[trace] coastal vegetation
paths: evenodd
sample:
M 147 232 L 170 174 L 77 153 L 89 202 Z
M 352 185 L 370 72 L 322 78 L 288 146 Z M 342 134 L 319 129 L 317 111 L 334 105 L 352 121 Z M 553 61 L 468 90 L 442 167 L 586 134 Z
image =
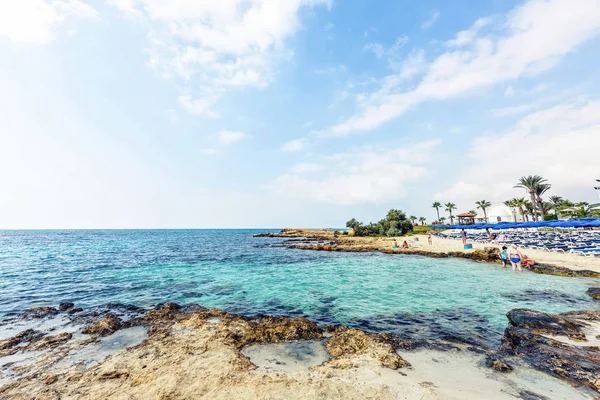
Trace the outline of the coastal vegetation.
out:
M 375 223 L 364 224 L 353 218 L 346 223 L 346 227 L 352 229 L 355 236 L 401 236 L 413 230 L 414 222 L 417 218 L 412 216 L 409 219 L 403 211 L 396 209 L 392 209 L 387 213 L 386 217 Z

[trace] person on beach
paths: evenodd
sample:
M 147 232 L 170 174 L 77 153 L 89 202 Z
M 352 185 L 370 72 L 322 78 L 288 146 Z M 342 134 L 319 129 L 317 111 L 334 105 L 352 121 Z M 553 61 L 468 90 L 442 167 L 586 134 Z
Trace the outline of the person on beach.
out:
M 407 241 L 405 240 L 403 243 L 402 248 L 409 248 L 409 245 Z
M 392 248 L 395 249 L 399 248 L 399 247 L 398 243 L 396 239 L 393 239 L 393 244 Z
M 432 232 L 431 230 L 427 232 L 428 244 L 431 245 L 432 245 Z
M 507 247 L 505 246 L 503 246 L 501 250 L 500 255 L 503 266 L 503 268 L 505 268 L 507 267 L 508 255 Z
M 464 228 L 461 230 L 462 242 L 464 246 L 467 242 L 467 234 Z
M 514 272 L 517 267 L 520 273 L 521 271 L 522 273 L 522 261 L 524 257 L 516 245 L 512 245 L 511 250 L 509 256 L 512 266 L 512 269 Z

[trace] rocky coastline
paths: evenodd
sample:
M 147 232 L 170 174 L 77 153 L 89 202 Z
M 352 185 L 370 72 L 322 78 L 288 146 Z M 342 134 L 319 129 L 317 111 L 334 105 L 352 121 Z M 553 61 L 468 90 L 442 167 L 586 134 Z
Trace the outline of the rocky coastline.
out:
M 305 250 L 340 252 L 379 252 L 387 254 L 408 255 L 415 255 L 436 258 L 445 258 L 449 257 L 462 258 L 478 261 L 501 264 L 499 248 L 495 247 L 487 247 L 483 249 L 477 249 L 470 251 L 435 251 L 411 248 L 405 249 L 401 248 L 395 249 L 390 248 L 390 238 L 356 237 L 335 234 L 333 231 L 323 230 L 297 229 L 286 228 L 277 233 L 270 233 L 256 234 L 255 237 L 274 238 L 280 238 L 289 239 L 282 242 L 272 244 L 272 246 L 292 249 Z M 579 277 L 600 278 L 600 272 L 584 269 L 573 269 L 563 266 L 538 262 L 528 269 L 536 273 L 572 277 Z
M 27 329 L 0 341 L 0 357 L 31 353 L 41 354 L 33 363 L 14 367 L 16 374 L 10 382 L 0 387 L 0 397 L 4 399 L 107 398 L 189 398 L 192 394 L 208 398 L 369 398 L 396 398 L 409 370 L 420 367 L 411 365 L 411 358 L 424 349 L 450 355 L 469 354 L 478 359 L 479 367 L 501 375 L 513 373 L 516 367 L 525 365 L 581 388 L 586 397 L 600 396 L 600 348 L 593 333 L 600 328 L 600 312 L 584 311 L 553 315 L 525 309 L 514 309 L 507 314 L 509 322 L 498 349 L 447 340 L 432 340 L 415 343 L 384 333 L 377 334 L 343 326 L 320 326 L 303 317 L 243 316 L 192 304 L 183 306 L 168 302 L 149 311 L 122 304 L 109 305 L 101 311 L 87 312 L 70 304 L 26 310 L 19 320 L 42 321 L 48 318 L 65 317 L 77 326 L 77 332 L 56 333 Z M 302 342 L 313 341 L 323 344 L 328 354 L 327 360 L 304 371 L 292 374 L 262 370 L 242 353 L 244 348 L 265 344 Z M 102 340 L 133 327 L 145 327 L 148 337 L 137 345 L 124 349 L 85 369 L 80 363 L 61 365 L 62 360 Z M 375 385 L 360 381 L 359 375 L 374 372 L 387 378 L 387 383 Z M 443 389 L 420 382 L 408 398 L 414 398 Z M 544 400 L 544 393 L 532 393 L 523 387 L 522 393 Z

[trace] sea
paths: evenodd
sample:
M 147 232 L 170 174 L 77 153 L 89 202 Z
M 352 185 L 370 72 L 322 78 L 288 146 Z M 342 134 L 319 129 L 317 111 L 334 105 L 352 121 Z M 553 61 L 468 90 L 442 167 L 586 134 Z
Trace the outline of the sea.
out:
M 162 303 L 194 304 L 249 316 L 258 314 L 267 315 L 303 316 L 321 325 L 341 324 L 374 332 L 388 332 L 412 340 L 454 337 L 494 345 L 498 343 L 507 324 L 506 313 L 513 308 L 522 307 L 553 313 L 599 308 L 584 292 L 595 283 L 593 279 L 542 275 L 529 272 L 517 273 L 498 265 L 453 258 L 440 259 L 409 255 L 389 255 L 377 253 L 349 253 L 297 250 L 273 246 L 285 239 L 257 238 L 252 235 L 270 230 L 0 230 L 0 321 L 15 317 L 28 308 L 43 306 L 56 306 L 61 302 L 72 302 L 85 310 L 111 303 L 121 303 L 150 308 Z

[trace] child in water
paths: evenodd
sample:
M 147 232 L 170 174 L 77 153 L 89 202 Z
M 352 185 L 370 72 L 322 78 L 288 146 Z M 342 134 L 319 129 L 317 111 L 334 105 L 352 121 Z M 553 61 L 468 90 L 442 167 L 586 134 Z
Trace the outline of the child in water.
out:
M 503 269 L 507 267 L 508 256 L 507 247 L 505 246 L 503 246 L 501 251 L 500 254 L 501 260 L 503 265 Z

